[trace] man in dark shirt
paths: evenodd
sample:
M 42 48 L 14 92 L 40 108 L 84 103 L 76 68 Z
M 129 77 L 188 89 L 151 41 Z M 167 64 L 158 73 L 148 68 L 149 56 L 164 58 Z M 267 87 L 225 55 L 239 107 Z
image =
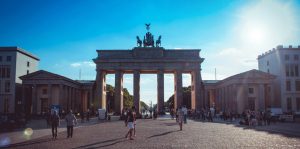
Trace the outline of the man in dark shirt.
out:
M 60 124 L 60 118 L 57 112 L 58 111 L 54 111 L 52 115 L 50 116 L 50 120 L 52 128 L 52 133 L 53 139 L 56 139 L 57 137 L 57 128 Z

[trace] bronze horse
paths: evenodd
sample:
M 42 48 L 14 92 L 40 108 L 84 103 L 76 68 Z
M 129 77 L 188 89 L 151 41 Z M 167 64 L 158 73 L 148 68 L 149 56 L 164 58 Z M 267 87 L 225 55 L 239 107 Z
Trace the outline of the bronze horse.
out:
M 161 34 L 156 41 L 156 47 L 160 47 L 161 45 Z
M 140 40 L 139 36 L 136 36 L 137 42 L 137 46 L 140 47 L 142 46 L 142 40 Z

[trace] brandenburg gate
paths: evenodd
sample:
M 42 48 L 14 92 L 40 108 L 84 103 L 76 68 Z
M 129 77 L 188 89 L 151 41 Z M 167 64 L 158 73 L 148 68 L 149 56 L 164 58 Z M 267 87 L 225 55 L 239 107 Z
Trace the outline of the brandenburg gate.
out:
M 146 24 L 148 30 L 142 42 L 137 35 L 137 46 L 129 50 L 97 50 L 98 56 L 93 60 L 96 65 L 96 69 L 97 73 L 96 78 L 96 99 L 100 108 L 106 109 L 106 74 L 115 74 L 115 92 L 114 111 L 119 114 L 120 114 L 123 108 L 123 74 L 129 73 L 133 74 L 133 89 L 134 105 L 137 111 L 140 111 L 140 74 L 157 74 L 157 112 L 160 113 L 164 111 L 164 73 L 174 73 L 174 108 L 182 106 L 183 98 L 182 75 L 184 73 L 191 73 L 191 109 L 201 109 L 204 105 L 201 90 L 202 92 L 201 64 L 205 58 L 200 58 L 200 49 L 183 49 L 179 50 L 171 49 L 165 49 L 160 46 L 161 35 L 156 41 L 154 46 L 154 37 L 149 31 L 150 24 Z

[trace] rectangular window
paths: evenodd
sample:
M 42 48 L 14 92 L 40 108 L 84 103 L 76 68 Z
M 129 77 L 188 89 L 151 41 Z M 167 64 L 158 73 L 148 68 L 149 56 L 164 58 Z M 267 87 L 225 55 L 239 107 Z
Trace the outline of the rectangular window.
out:
M 269 66 L 269 61 L 267 61 L 267 66 Z
M 5 92 L 8 93 L 10 92 L 10 81 L 5 81 Z
M 30 65 L 30 62 L 28 60 L 27 62 L 27 67 L 31 66 Z
M 47 94 L 47 89 L 42 89 L 42 94 L 45 95 Z
M 10 78 L 10 68 L 6 68 L 6 78 Z
M 285 60 L 288 61 L 289 59 L 289 55 L 286 54 L 285 56 Z
M 287 91 L 291 91 L 291 85 L 290 81 L 286 81 L 286 89 Z
M 295 81 L 295 85 L 296 91 L 300 91 L 300 81 Z
M 285 67 L 286 75 L 288 78 L 289 76 L 289 65 L 287 63 Z
M 295 54 L 294 56 L 294 60 L 299 60 L 299 55 Z
M 3 107 L 4 105 L 4 113 L 8 113 L 9 111 L 9 102 L 7 101 L 9 101 L 8 97 L 5 97 Z
M 294 65 L 292 63 L 290 66 L 290 76 L 292 76 L 293 78 L 294 74 Z
M 1 70 L 2 70 L 1 74 L 1 78 L 5 78 L 6 70 L 5 72 L 5 67 L 2 67 Z
M 27 74 L 29 74 L 29 70 L 27 70 Z
M 267 73 L 270 73 L 269 70 L 270 69 L 267 69 Z
M 248 90 L 249 94 L 253 94 L 254 92 L 254 88 L 249 88 Z
M 288 111 L 292 110 L 292 100 L 289 96 L 287 99 L 287 110 L 290 110 Z
M 11 61 L 11 56 L 7 56 L 6 60 L 9 62 Z
M 298 96 L 296 99 L 296 107 L 297 111 L 300 111 L 300 98 Z
M 2 62 L 2 56 L 0 56 L 0 62 Z
M 299 75 L 299 71 L 298 64 L 295 64 L 295 76 L 298 77 Z

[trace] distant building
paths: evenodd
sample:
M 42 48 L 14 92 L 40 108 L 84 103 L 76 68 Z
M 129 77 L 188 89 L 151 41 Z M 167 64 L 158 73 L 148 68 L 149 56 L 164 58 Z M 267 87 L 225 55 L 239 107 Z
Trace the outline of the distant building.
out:
M 20 91 L 20 85 L 23 81 L 19 79 L 20 76 L 28 74 L 34 72 L 38 69 L 39 58 L 33 55 L 18 47 L 0 47 L 0 113 L 14 113 L 21 109 L 22 101 Z
M 264 110 L 272 105 L 274 97 L 273 86 L 273 82 L 276 77 L 275 76 L 261 71 L 255 70 L 249 70 L 251 71 L 244 72 L 227 78 L 223 80 L 215 81 L 217 80 L 204 80 L 204 86 L 205 90 L 204 94 L 205 98 L 205 103 L 206 107 L 215 107 L 217 111 L 223 111 L 236 113 L 241 114 L 246 110 L 256 110 L 254 111 Z
M 286 47 L 280 45 L 271 50 L 258 56 L 258 66 L 260 71 L 263 71 L 277 76 L 275 80 L 275 100 L 274 107 L 281 107 L 285 113 L 286 112 L 296 111 L 300 112 L 300 76 L 299 72 L 300 60 L 300 46 L 293 48 L 292 46 Z
M 71 109 L 75 112 L 87 111 L 88 107 L 93 111 L 93 104 L 96 104 L 91 100 L 93 100 L 94 90 L 94 85 L 95 81 L 80 80 L 80 81 L 73 80 L 63 76 L 42 70 L 40 70 L 33 73 L 26 75 L 20 77 L 23 81 L 22 91 L 24 99 L 25 111 L 26 115 L 42 115 L 49 111 L 50 107 L 51 109 L 55 108 L 59 109 L 59 112 L 66 112 Z

